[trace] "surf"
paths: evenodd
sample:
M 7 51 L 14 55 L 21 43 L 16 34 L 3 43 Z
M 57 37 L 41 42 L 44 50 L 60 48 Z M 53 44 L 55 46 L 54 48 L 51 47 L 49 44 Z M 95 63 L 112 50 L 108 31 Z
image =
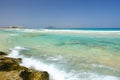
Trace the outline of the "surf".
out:
M 89 71 L 88 72 L 84 71 L 79 72 L 73 71 L 67 72 L 64 70 L 57 68 L 57 65 L 44 63 L 44 62 L 34 58 L 34 56 L 29 57 L 25 57 L 27 56 L 21 54 L 20 52 L 23 50 L 30 50 L 24 47 L 18 46 L 16 46 L 10 49 L 11 51 L 8 56 L 9 57 L 18 58 L 22 58 L 22 63 L 19 65 L 24 66 L 31 68 L 33 68 L 37 70 L 47 71 L 50 75 L 50 80 L 119 80 L 119 78 L 114 76 L 104 75 L 103 75 Z M 93 64 L 93 66 L 97 67 L 96 66 L 98 65 Z M 105 67 L 103 66 L 98 66 L 101 67 Z

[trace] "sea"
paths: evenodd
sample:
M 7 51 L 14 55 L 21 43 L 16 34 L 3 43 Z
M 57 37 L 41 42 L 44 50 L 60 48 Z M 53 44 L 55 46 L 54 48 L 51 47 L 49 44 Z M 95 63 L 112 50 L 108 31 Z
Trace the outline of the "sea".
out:
M 46 71 L 48 72 L 50 76 L 50 80 L 120 80 L 120 28 L 66 28 L 53 28 L 51 29 L 10 29 L 0 30 L 0 51 L 5 51 L 9 53 L 8 57 L 18 58 L 22 58 L 22 62 L 20 65 L 42 71 Z

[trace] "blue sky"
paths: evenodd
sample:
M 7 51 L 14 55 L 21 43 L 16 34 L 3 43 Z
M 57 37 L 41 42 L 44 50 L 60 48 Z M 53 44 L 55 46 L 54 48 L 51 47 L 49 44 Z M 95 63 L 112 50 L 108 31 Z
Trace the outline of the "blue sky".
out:
M 60 27 L 80 27 L 78 28 L 84 27 L 82 28 L 91 27 L 120 27 L 120 0 L 0 0 L 0 27 L 12 25 L 19 25 L 29 27 L 45 27 L 49 26 Z

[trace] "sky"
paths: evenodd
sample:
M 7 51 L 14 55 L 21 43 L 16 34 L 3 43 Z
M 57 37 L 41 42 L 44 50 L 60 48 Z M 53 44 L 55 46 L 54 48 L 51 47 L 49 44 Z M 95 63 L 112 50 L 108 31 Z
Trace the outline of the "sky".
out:
M 0 0 L 0 27 L 4 27 L 12 25 L 24 26 L 29 28 L 32 27 L 32 28 L 39 27 L 48 27 L 50 26 L 64 28 L 101 28 L 105 27 L 106 28 L 120 28 L 120 0 Z

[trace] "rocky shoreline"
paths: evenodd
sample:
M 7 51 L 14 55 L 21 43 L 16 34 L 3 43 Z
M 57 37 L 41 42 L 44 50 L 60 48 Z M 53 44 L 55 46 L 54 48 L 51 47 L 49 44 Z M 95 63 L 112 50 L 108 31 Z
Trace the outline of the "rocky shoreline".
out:
M 7 53 L 3 52 L 0 52 L 0 80 L 49 80 L 49 76 L 48 72 L 44 71 L 39 71 L 32 69 L 27 68 L 23 66 L 18 65 L 22 62 L 22 59 L 20 58 L 16 58 L 6 57 Z

